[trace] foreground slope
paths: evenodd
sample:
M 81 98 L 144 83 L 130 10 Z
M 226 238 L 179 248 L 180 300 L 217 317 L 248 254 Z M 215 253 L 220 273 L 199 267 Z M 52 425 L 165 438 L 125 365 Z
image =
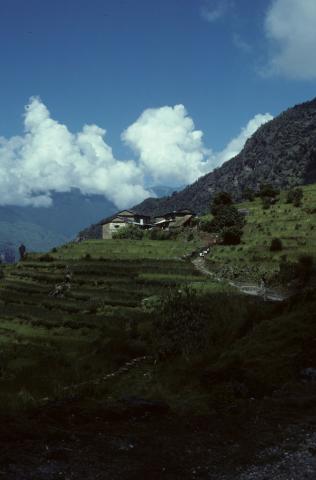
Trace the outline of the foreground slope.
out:
M 301 473 L 311 473 L 313 444 L 306 430 L 315 418 L 315 383 L 310 373 L 316 370 L 315 338 L 316 334 L 315 311 L 316 297 L 313 291 L 277 305 L 241 295 L 233 291 L 214 288 L 211 282 L 195 270 L 190 262 L 178 258 L 195 247 L 191 242 L 92 241 L 69 245 L 45 255 L 32 255 L 16 266 L 6 267 L 0 283 L 0 445 L 1 451 L 0 470 L 7 480 L 26 479 L 73 478 L 84 480 L 108 477 L 116 480 L 136 478 L 168 479 L 219 478 L 226 480 L 251 478 L 254 470 L 257 478 L 302 478 L 294 475 L 292 465 L 285 468 L 291 458 Z M 71 288 L 61 297 L 53 297 L 49 294 L 71 271 Z M 276 468 L 269 469 L 272 459 L 279 462 L 284 476 L 277 476 Z M 259 476 L 254 464 L 261 468 L 264 460 L 264 476 Z M 249 477 L 239 473 L 247 466 Z M 299 423 L 294 430 L 288 422 Z M 293 456 L 293 450 L 298 450 L 300 458 Z

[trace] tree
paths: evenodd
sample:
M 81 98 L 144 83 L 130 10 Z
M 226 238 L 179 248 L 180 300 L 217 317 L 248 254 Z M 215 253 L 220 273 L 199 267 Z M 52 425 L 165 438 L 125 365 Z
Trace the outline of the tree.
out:
M 272 198 L 276 198 L 279 194 L 280 193 L 279 190 L 274 188 L 271 184 L 265 183 L 261 183 L 260 186 L 259 193 L 258 191 L 258 196 L 261 198 L 267 197 Z
M 249 201 L 253 201 L 255 197 L 255 192 L 254 190 L 250 188 L 246 188 L 243 193 L 243 197 L 244 199 Z
M 295 188 L 297 189 L 292 189 L 288 191 L 287 196 L 286 202 L 288 203 L 292 203 L 295 207 L 300 207 L 302 203 L 303 195 L 303 190 L 300 188 Z
M 228 193 L 223 191 L 216 194 L 213 199 L 212 202 L 210 210 L 213 215 L 216 215 L 220 209 L 226 206 L 232 205 L 233 203 L 232 196 Z
M 231 205 L 227 205 L 219 209 L 217 213 L 214 217 L 211 222 L 213 232 L 214 231 L 220 231 L 226 227 L 231 227 L 235 226 L 241 228 L 244 226 L 245 221 L 244 216 L 240 214 L 235 206 Z
M 277 196 L 281 193 L 270 184 L 266 183 L 262 183 L 260 186 L 260 191 L 259 189 L 258 195 L 261 199 L 262 201 L 262 205 L 263 209 L 269 209 L 271 205 L 275 204 L 277 201 Z
M 283 249 L 283 245 L 281 239 L 277 238 L 273 238 L 270 245 L 270 250 L 271 252 L 280 251 Z
M 230 227 L 224 227 L 221 233 L 222 237 L 222 243 L 225 245 L 235 245 L 240 244 L 242 235 L 243 233 L 242 228 L 241 228 L 237 226 L 232 226 Z

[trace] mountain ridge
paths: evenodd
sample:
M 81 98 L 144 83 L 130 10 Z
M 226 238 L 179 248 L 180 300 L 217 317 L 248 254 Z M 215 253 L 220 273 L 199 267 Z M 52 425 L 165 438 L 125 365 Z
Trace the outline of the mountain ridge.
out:
M 316 97 L 313 100 L 300 104 L 288 109 L 275 118 L 261 126 L 246 142 L 241 152 L 234 157 L 174 195 L 157 200 L 150 198 L 132 208 L 143 214 L 155 214 L 190 206 L 197 213 L 205 213 L 214 194 L 219 191 L 224 190 L 232 194 L 235 200 L 241 200 L 243 189 L 252 188 L 257 191 L 261 182 L 269 182 L 276 187 L 283 188 L 316 182 Z
M 216 192 L 224 190 L 231 194 L 236 201 L 241 200 L 243 189 L 248 188 L 258 190 L 261 183 L 266 182 L 283 189 L 295 186 L 316 182 L 316 97 L 314 99 L 287 109 L 275 118 L 261 126 L 246 142 L 241 152 L 237 155 L 209 173 L 201 177 L 193 183 L 182 190 L 164 198 L 149 198 L 131 208 L 139 213 L 152 216 L 179 209 L 189 208 L 200 214 L 207 212 L 212 198 Z M 79 238 L 100 238 L 102 220 L 79 233 Z

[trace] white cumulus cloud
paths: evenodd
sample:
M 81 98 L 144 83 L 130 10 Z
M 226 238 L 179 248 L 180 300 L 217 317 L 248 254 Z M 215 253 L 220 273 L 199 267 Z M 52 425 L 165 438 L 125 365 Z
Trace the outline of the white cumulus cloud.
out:
M 78 188 L 84 193 L 104 194 L 119 207 L 124 207 L 134 202 L 142 200 L 150 194 L 143 186 L 143 172 L 134 161 L 120 161 L 114 158 L 112 150 L 104 140 L 106 131 L 94 125 L 85 125 L 80 133 L 72 134 L 67 127 L 52 119 L 46 106 L 37 98 L 32 98 L 26 108 L 24 119 L 25 135 L 7 139 L 0 137 L 0 190 L 1 194 L 0 203 L 21 205 L 48 206 L 51 202 L 50 191 L 64 192 L 74 187 Z
M 173 107 L 167 106 L 160 108 L 145 110 L 137 120 L 122 133 L 122 140 L 135 152 L 139 159 L 139 163 L 142 168 L 155 184 L 182 184 L 192 182 L 207 169 L 207 156 L 208 152 L 204 146 L 202 139 L 203 133 L 195 128 L 193 120 L 189 117 L 183 105 L 177 105 Z
M 52 118 L 47 108 L 39 98 L 33 97 L 26 107 L 24 117 L 24 135 L 8 138 L 0 137 L 0 204 L 47 206 L 51 204 L 51 195 L 53 191 L 64 192 L 76 187 L 86 194 L 102 194 L 112 201 L 118 208 L 128 207 L 141 201 L 152 194 L 146 184 L 177 186 L 191 183 L 238 153 L 246 141 L 259 126 L 272 118 L 269 114 L 255 116 L 246 126 L 236 138 L 232 139 L 221 152 L 214 152 L 204 146 L 202 131 L 196 129 L 193 120 L 188 115 L 183 105 L 169 106 L 145 110 L 136 121 L 122 133 L 122 141 L 131 148 L 135 155 L 135 160 L 122 161 L 115 158 L 111 148 L 105 141 L 106 131 L 96 125 L 85 125 L 79 133 L 71 133 L 67 127 Z
M 241 131 L 239 135 L 231 140 L 225 148 L 214 156 L 214 163 L 218 166 L 237 155 L 241 151 L 247 140 L 249 138 L 253 135 L 260 126 L 269 121 L 273 119 L 272 115 L 268 113 L 264 114 L 258 114 L 253 117 Z
M 178 185 L 191 183 L 203 175 L 239 153 L 247 140 L 260 126 L 273 118 L 270 114 L 258 114 L 247 123 L 235 139 L 234 137 L 221 152 L 214 152 L 203 145 L 203 132 L 195 129 L 194 122 L 188 115 L 183 105 L 178 105 L 173 107 L 166 107 L 145 110 L 138 120 L 123 132 L 122 139 L 127 145 L 133 149 L 139 160 L 139 164 L 145 173 L 151 177 L 154 184 Z
M 265 74 L 279 74 L 291 78 L 306 80 L 316 78 L 316 58 L 315 54 L 316 48 L 316 0 L 273 0 L 265 19 L 265 29 L 266 35 L 271 44 L 271 55 L 268 64 L 264 70 Z

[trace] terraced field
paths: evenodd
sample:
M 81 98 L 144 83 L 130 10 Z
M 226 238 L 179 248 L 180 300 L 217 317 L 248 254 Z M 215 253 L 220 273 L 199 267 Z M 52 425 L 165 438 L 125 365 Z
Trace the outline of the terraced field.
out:
M 73 246 L 73 258 L 62 259 L 62 252 L 56 252 L 53 257 L 31 255 L 27 260 L 5 270 L 5 275 L 0 284 L 0 408 L 20 408 L 36 402 L 41 398 L 61 395 L 64 386 L 90 379 L 109 372 L 131 359 L 146 353 L 146 342 L 142 342 L 138 335 L 132 335 L 135 329 L 145 328 L 151 314 L 144 308 L 144 299 L 155 298 L 172 287 L 190 284 L 201 289 L 212 288 L 212 283 L 196 271 L 191 263 L 178 259 L 166 258 L 162 259 L 146 258 L 106 259 L 108 244 L 101 241 L 98 247 L 98 254 L 103 251 L 103 259 L 80 257 Z M 65 288 L 61 295 L 52 296 L 55 286 L 63 284 L 68 271 L 71 275 L 70 288 Z M 157 252 L 166 247 L 157 242 Z M 126 252 L 125 245 L 121 243 L 123 257 Z M 136 241 L 137 252 L 138 258 L 140 243 Z M 81 244 L 77 247 L 82 251 L 85 245 Z M 86 249 L 92 251 L 89 243 Z
M 268 277 L 272 277 L 278 272 L 281 261 L 295 262 L 303 255 L 316 256 L 316 184 L 303 187 L 304 196 L 301 207 L 296 207 L 286 202 L 286 192 L 282 191 L 276 204 L 267 210 L 263 209 L 261 200 L 257 198 L 252 202 L 245 202 L 237 205 L 238 208 L 246 209 L 249 213 L 247 217 L 241 244 L 229 246 L 217 245 L 211 251 L 207 259 L 211 269 L 216 269 L 224 272 L 226 277 L 234 277 L 239 275 L 243 278 L 252 278 L 256 280 L 260 279 L 263 273 L 268 273 Z M 271 240 L 278 237 L 282 243 L 282 251 L 270 251 Z M 205 219 L 211 219 L 209 214 Z

